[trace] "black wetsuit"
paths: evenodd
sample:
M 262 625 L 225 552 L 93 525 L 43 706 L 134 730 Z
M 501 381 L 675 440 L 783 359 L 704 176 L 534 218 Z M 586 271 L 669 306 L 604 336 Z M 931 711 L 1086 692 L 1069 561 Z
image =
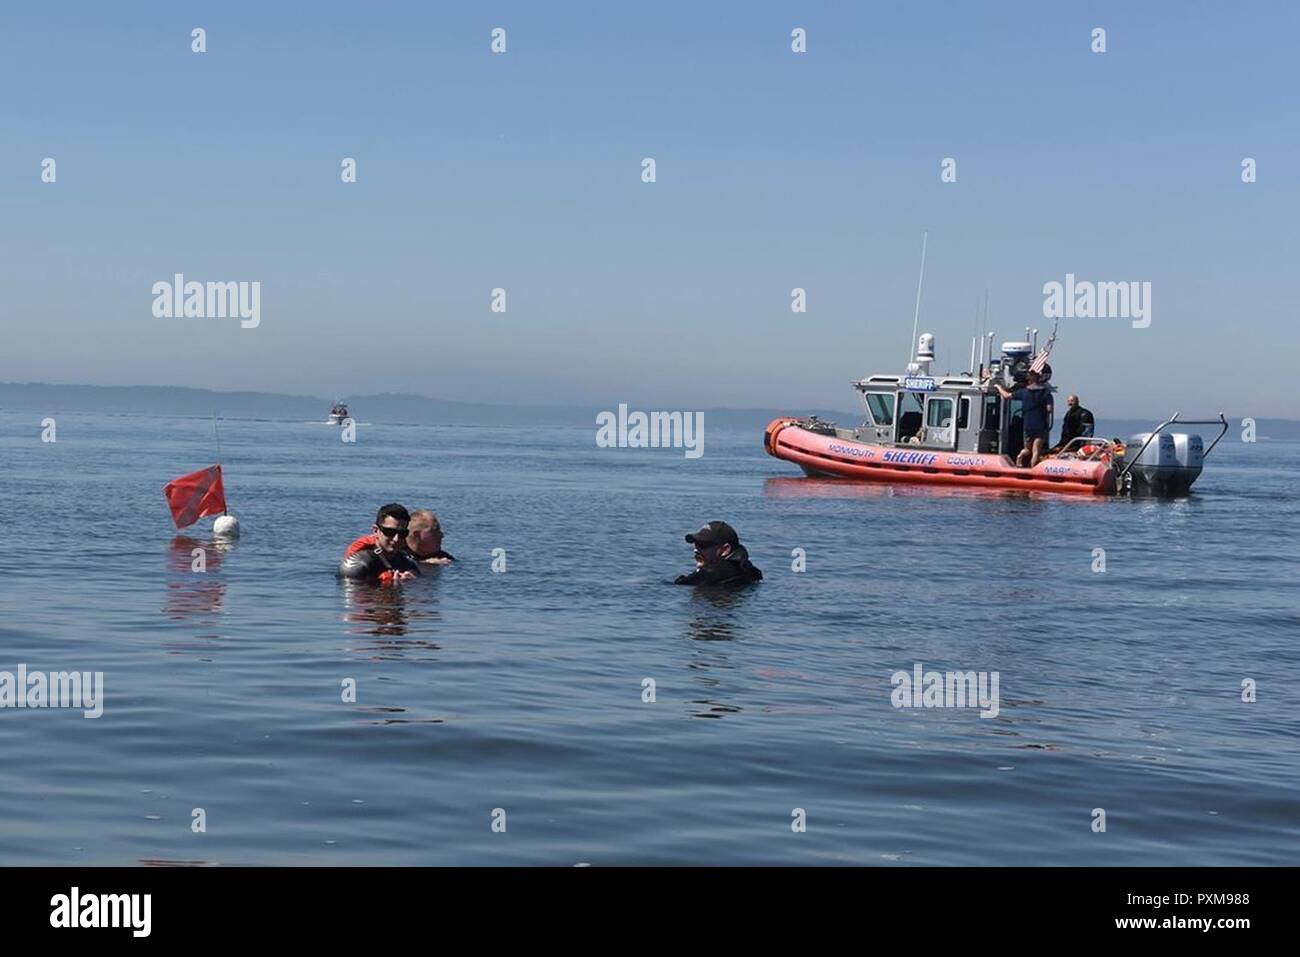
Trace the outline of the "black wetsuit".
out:
M 1073 439 L 1081 436 L 1092 437 L 1094 433 L 1095 422 L 1092 412 L 1081 406 L 1075 406 L 1067 411 L 1064 417 L 1060 440 L 1056 446 L 1061 449 Z
M 405 571 L 420 575 L 420 565 L 405 551 L 381 552 L 375 544 L 372 536 L 364 536 L 352 543 L 338 567 L 338 575 L 344 578 L 388 583 L 394 579 L 395 573 Z
M 739 586 L 762 580 L 762 571 L 749 561 L 748 553 L 744 546 L 738 545 L 733 548 L 728 556 L 708 563 L 689 574 L 678 576 L 675 580 L 675 584 L 697 586 Z

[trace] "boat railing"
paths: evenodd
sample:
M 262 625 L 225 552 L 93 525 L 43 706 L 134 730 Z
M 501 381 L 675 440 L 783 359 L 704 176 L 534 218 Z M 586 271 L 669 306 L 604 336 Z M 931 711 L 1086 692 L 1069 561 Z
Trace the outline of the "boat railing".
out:
M 1065 446 L 1053 454 L 1053 457 L 1064 457 L 1068 455 L 1077 455 L 1084 446 L 1091 445 L 1095 446 L 1094 450 L 1082 459 L 1086 461 L 1099 459 L 1101 455 L 1110 453 L 1114 444 L 1110 440 L 1093 436 L 1077 436 L 1069 441 Z
M 1189 420 L 1180 419 L 1181 412 L 1175 412 L 1173 416 L 1151 432 L 1137 453 L 1131 457 L 1117 478 L 1122 479 L 1130 471 L 1153 440 L 1164 430 L 1175 423 L 1184 425 L 1217 424 L 1221 425 L 1221 431 L 1211 444 L 1202 452 L 1202 459 L 1206 458 L 1227 432 L 1229 425 L 1222 410 L 1217 419 Z

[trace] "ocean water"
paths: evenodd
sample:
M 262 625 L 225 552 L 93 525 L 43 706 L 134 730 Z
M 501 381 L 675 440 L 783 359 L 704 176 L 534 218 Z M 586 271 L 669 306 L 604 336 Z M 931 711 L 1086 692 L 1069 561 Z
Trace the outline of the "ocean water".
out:
M 228 549 L 209 542 L 210 519 L 177 537 L 160 492 L 166 480 L 214 461 L 211 423 L 188 418 L 59 415 L 56 442 L 43 443 L 35 416 L 0 413 L 0 669 L 103 671 L 104 711 L 0 709 L 0 864 L 761 864 L 1296 864 L 1300 857 L 1299 445 L 1224 439 L 1190 499 L 1095 501 L 1018 493 L 942 492 L 810 480 L 761 451 L 761 432 L 708 430 L 702 459 L 674 450 L 596 449 L 592 430 L 362 426 L 353 445 L 322 424 L 225 420 L 220 435 L 228 499 L 245 535 Z M 390 499 L 438 511 L 457 563 L 398 590 L 349 585 L 333 577 L 339 553 Z M 711 596 L 669 584 L 691 561 L 682 536 L 713 517 L 735 524 L 766 580 L 743 592 Z M 999 714 L 984 719 L 977 708 L 894 708 L 892 674 L 928 670 L 998 672 Z M 206 572 L 191 571 L 193 548 L 205 548 Z M 356 703 L 342 700 L 345 680 L 356 681 Z M 1245 680 L 1255 682 L 1257 701 L 1242 702 Z M 505 572 L 491 570 L 495 550 L 504 548 Z

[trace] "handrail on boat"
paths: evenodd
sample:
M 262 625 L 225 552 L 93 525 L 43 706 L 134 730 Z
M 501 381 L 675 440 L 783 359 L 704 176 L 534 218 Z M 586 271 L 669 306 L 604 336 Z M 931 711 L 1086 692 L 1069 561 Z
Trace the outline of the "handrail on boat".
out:
M 1223 412 L 1220 412 L 1217 419 L 1194 420 L 1182 420 L 1178 417 L 1182 414 L 1176 411 L 1172 417 L 1152 431 L 1136 455 L 1131 458 L 1116 478 L 1121 481 L 1137 462 L 1148 446 L 1164 429 L 1175 423 L 1187 425 L 1212 424 L 1218 424 L 1222 426 L 1220 433 L 1210 445 L 1202 454 L 1202 459 L 1206 458 L 1227 432 L 1229 425 Z
M 1098 459 L 1102 453 L 1110 451 L 1114 443 L 1110 440 L 1103 437 L 1091 436 L 1077 436 L 1056 452 L 1051 457 L 1062 457 L 1068 453 L 1075 453 L 1085 445 L 1096 444 L 1097 448 L 1090 456 L 1082 461 L 1090 461 Z

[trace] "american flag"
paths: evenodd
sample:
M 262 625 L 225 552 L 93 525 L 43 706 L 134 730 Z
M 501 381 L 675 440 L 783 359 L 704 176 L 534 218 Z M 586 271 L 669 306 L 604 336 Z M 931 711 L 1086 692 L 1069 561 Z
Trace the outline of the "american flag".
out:
M 1051 336 L 1030 364 L 1029 371 L 1041 374 L 1044 370 L 1047 364 L 1047 360 L 1052 350 L 1056 337 L 1056 329 L 1054 328 Z

